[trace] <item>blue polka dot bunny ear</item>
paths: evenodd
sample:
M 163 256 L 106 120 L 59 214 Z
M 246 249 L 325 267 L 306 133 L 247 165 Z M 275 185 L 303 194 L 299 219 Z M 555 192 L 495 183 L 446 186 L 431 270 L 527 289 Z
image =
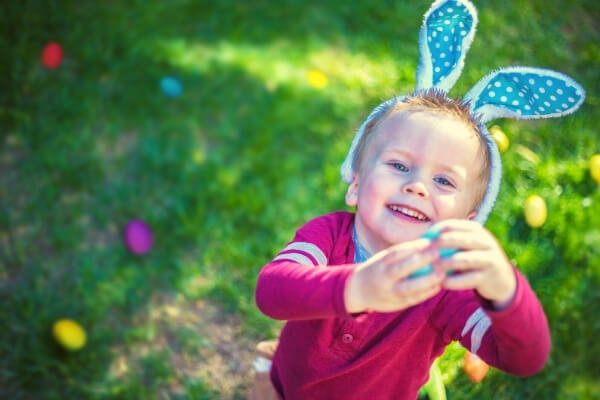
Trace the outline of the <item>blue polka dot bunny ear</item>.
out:
M 477 14 L 474 6 L 468 0 L 436 0 L 425 14 L 419 37 L 420 60 L 417 72 L 417 79 L 416 90 L 435 88 L 448 92 L 458 79 L 463 67 L 466 54 L 473 40 L 477 23 Z M 373 120 L 378 118 L 397 103 L 402 101 L 406 96 L 397 96 L 382 103 L 374 109 L 356 132 L 347 155 L 340 169 L 342 179 L 347 183 L 351 183 L 353 179 L 352 161 L 358 144 L 366 128 Z
M 572 113 L 578 109 L 585 99 L 585 92 L 581 85 L 568 76 L 552 70 L 530 67 L 504 67 L 493 72 L 481 79 L 463 98 L 471 102 L 471 110 L 481 115 L 481 121 L 485 123 L 493 119 L 504 117 L 520 119 L 530 119 L 560 117 Z
M 533 119 L 559 117 L 572 113 L 578 109 L 585 99 L 585 90 L 575 81 L 566 75 L 552 70 L 530 67 L 505 67 L 492 72 L 483 78 L 464 96 L 464 100 L 470 103 L 471 113 L 479 115 L 479 125 L 491 155 L 491 171 L 486 194 L 478 209 L 477 214 L 474 220 L 483 224 L 486 220 L 492 209 L 499 191 L 502 167 L 501 159 L 495 142 L 487 130 L 485 123 L 497 118 L 505 117 L 519 119 Z
M 462 71 L 466 54 L 474 38 L 477 22 L 477 16 L 475 8 L 469 1 L 453 0 L 439 0 L 434 2 L 426 14 L 420 32 L 419 42 L 420 52 L 420 59 L 417 71 L 417 90 L 421 89 L 436 88 L 447 92 L 454 86 Z

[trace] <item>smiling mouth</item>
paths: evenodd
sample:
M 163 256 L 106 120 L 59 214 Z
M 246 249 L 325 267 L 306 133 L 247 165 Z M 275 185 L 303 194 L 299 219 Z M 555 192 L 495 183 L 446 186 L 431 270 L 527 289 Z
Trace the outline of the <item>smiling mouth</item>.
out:
M 416 210 L 407 208 L 405 207 L 394 205 L 388 205 L 388 208 L 395 212 L 397 212 L 409 217 L 413 218 L 419 221 L 428 221 L 430 220 L 427 216 L 420 212 Z

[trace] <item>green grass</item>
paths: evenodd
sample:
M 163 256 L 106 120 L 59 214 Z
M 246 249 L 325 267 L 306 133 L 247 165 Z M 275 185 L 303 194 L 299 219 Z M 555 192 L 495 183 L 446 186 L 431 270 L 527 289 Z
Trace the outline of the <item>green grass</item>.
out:
M 0 93 L 0 308 L 0 397 L 13 399 L 120 398 L 179 399 L 244 398 L 247 380 L 225 393 L 210 375 L 192 374 L 193 366 L 209 365 L 218 341 L 204 327 L 237 327 L 248 345 L 276 334 L 281 325 L 261 315 L 254 305 L 253 293 L 258 270 L 290 239 L 298 225 L 317 215 L 345 207 L 339 169 L 356 128 L 379 101 L 413 89 L 418 58 L 417 32 L 428 1 L 296 2 L 200 2 L 182 0 L 129 2 L 25 1 L 0 6 L 2 89 Z M 481 77 L 497 66 L 520 64 L 554 68 L 573 76 L 587 89 L 587 101 L 573 117 L 540 122 L 498 121 L 512 143 L 503 157 L 504 175 L 499 201 L 487 225 L 530 281 L 545 308 L 552 330 L 553 350 L 545 371 L 531 378 L 515 378 L 493 370 L 481 384 L 472 385 L 460 371 L 461 347 L 451 345 L 441 362 L 449 398 L 588 399 L 600 391 L 598 310 L 600 306 L 600 189 L 589 177 L 588 159 L 600 150 L 598 131 L 600 40 L 598 3 L 591 0 L 572 2 L 521 0 L 503 3 L 477 0 L 480 24 L 462 76 L 450 94 L 462 95 Z M 74 318 L 86 328 L 89 342 L 82 351 L 67 354 L 52 341 L 51 324 L 60 317 Z M 134 256 L 124 248 L 120 233 L 128 220 L 141 217 L 153 227 L 156 245 L 147 256 Z M 542 228 L 533 230 L 524 223 L 522 208 L 526 196 L 537 193 L 546 199 L 550 216 Z M 39 61 L 42 46 L 54 39 L 66 49 L 64 62 L 57 70 L 45 70 Z M 184 87 L 183 96 L 170 100 L 159 91 L 159 80 L 166 75 L 178 76 Z M 330 83 L 322 91 L 309 87 L 304 76 L 311 67 L 324 71 Z M 522 157 L 517 144 L 537 153 L 537 163 Z M 206 313 L 199 304 L 210 304 L 220 310 L 203 324 Z

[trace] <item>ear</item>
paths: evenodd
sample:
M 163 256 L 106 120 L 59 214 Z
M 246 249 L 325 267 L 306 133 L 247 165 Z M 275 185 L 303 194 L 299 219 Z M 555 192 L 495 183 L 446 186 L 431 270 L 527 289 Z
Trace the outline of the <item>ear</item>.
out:
M 507 117 L 519 119 L 533 119 L 559 117 L 576 111 L 585 100 L 585 92 L 581 85 L 568 76 L 552 70 L 530 67 L 505 67 L 492 72 L 478 82 L 465 96 L 465 100 L 470 101 L 473 112 L 480 114 L 482 123 L 501 117 Z
M 420 58 L 417 74 L 416 90 L 432 88 L 437 88 L 448 92 L 454 85 L 462 71 L 466 54 L 474 38 L 477 22 L 477 16 L 475 8 L 472 3 L 466 0 L 437 0 L 431 7 L 425 15 L 419 38 Z
M 352 182 L 349 184 L 345 198 L 347 206 L 356 206 L 357 204 L 358 197 L 359 179 L 357 174 L 355 174 L 352 179 Z

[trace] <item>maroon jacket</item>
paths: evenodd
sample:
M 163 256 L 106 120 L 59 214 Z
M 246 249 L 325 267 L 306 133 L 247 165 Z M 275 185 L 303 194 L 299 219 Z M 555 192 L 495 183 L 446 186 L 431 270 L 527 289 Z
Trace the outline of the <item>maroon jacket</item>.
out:
M 419 389 L 427 380 L 431 364 L 451 341 L 459 340 L 462 345 L 491 365 L 509 373 L 522 376 L 534 374 L 542 369 L 550 351 L 550 335 L 544 311 L 524 276 L 515 268 L 517 287 L 512 304 L 500 311 L 494 311 L 489 303 L 472 290 L 450 291 L 444 290 L 422 303 L 401 311 L 388 313 L 370 312 L 348 315 L 343 300 L 344 287 L 354 268 L 354 243 L 352 237 L 354 214 L 346 212 L 335 212 L 312 220 L 297 231 L 294 238 L 259 274 L 256 292 L 256 301 L 260 311 L 273 318 L 288 321 L 283 328 L 271 370 L 271 379 L 281 399 L 416 399 Z

